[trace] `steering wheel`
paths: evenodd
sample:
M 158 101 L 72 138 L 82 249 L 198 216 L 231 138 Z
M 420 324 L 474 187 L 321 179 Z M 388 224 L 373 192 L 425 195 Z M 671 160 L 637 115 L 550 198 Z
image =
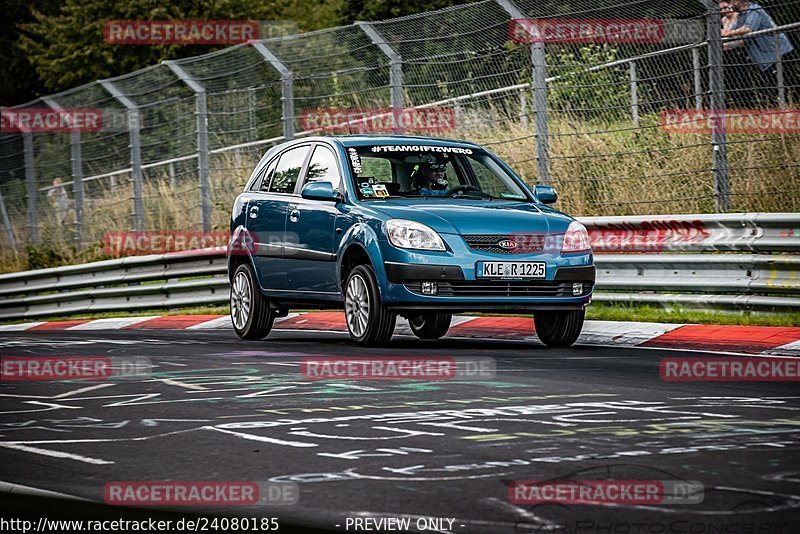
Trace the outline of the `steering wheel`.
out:
M 469 184 L 461 184 L 450 189 L 443 193 L 447 196 L 454 195 L 458 193 L 465 193 L 470 191 L 474 191 L 484 194 L 479 188 Z

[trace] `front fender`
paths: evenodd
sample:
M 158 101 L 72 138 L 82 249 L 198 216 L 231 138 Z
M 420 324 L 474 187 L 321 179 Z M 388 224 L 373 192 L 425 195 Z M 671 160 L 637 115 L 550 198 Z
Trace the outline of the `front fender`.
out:
M 378 282 L 379 287 L 383 290 L 383 285 L 382 281 L 386 280 L 386 273 L 378 237 L 373 228 L 363 222 L 358 222 L 351 226 L 344 235 L 339 246 L 337 256 L 337 272 L 341 278 L 343 260 L 351 247 L 357 246 L 364 250 L 368 256 Z

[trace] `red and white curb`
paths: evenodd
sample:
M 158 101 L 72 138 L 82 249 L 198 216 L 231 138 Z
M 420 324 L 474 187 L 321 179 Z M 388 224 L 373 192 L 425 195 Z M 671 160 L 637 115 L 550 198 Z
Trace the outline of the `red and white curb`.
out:
M 800 356 L 800 327 L 778 327 L 682 324 L 602 321 L 587 321 L 577 343 L 587 345 L 611 345 L 694 350 L 701 350 L 793 356 Z M 175 316 L 152 316 L 45 322 L 0 325 L 0 332 L 135 330 L 159 329 L 168 330 L 231 330 L 230 317 L 217 315 L 179 315 Z M 488 317 L 454 316 L 448 337 L 503 340 L 536 340 L 532 317 Z M 303 314 L 293 313 L 275 321 L 276 330 L 346 331 L 343 312 L 312 312 Z M 412 335 L 406 321 L 399 320 L 395 334 Z

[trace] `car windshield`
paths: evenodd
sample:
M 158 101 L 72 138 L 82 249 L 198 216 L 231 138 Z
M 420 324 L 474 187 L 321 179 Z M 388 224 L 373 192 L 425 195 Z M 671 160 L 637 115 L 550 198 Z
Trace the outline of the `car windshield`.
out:
M 520 201 L 530 201 L 529 197 L 510 175 L 486 152 L 478 149 L 442 146 L 374 145 L 374 146 L 347 147 L 348 158 L 355 181 L 354 186 L 360 200 L 390 200 L 403 198 L 448 199 L 474 199 Z

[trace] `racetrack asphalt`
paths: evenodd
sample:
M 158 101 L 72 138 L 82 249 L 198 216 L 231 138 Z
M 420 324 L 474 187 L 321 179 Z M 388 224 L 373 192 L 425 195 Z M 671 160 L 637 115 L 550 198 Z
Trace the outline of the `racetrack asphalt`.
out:
M 195 513 L 277 518 L 286 525 L 354 532 L 354 518 L 407 518 L 413 531 L 455 532 L 672 533 L 800 533 L 800 390 L 796 382 L 667 382 L 658 374 L 661 360 L 670 357 L 709 357 L 714 353 L 623 347 L 580 346 L 552 350 L 534 342 L 447 338 L 429 343 L 403 335 L 384 348 L 362 349 L 340 332 L 277 331 L 261 342 L 240 341 L 231 331 L 127 331 L 0 332 L 0 356 L 145 358 L 152 364 L 152 372 L 144 376 L 91 380 L 2 382 L 0 388 L 0 480 L 6 483 L 102 502 L 104 486 L 113 481 L 249 481 L 296 484 L 300 494 L 295 504 L 195 507 Z M 509 499 L 508 485 L 515 480 L 604 479 L 692 481 L 702 484 L 702 502 L 665 504 L 520 504 Z M 495 376 L 438 380 L 308 380 L 301 372 L 301 359 L 327 356 L 492 358 L 496 367 Z M 438 525 L 427 518 L 454 519 Z M 4 506 L 3 517 L 15 511 Z

